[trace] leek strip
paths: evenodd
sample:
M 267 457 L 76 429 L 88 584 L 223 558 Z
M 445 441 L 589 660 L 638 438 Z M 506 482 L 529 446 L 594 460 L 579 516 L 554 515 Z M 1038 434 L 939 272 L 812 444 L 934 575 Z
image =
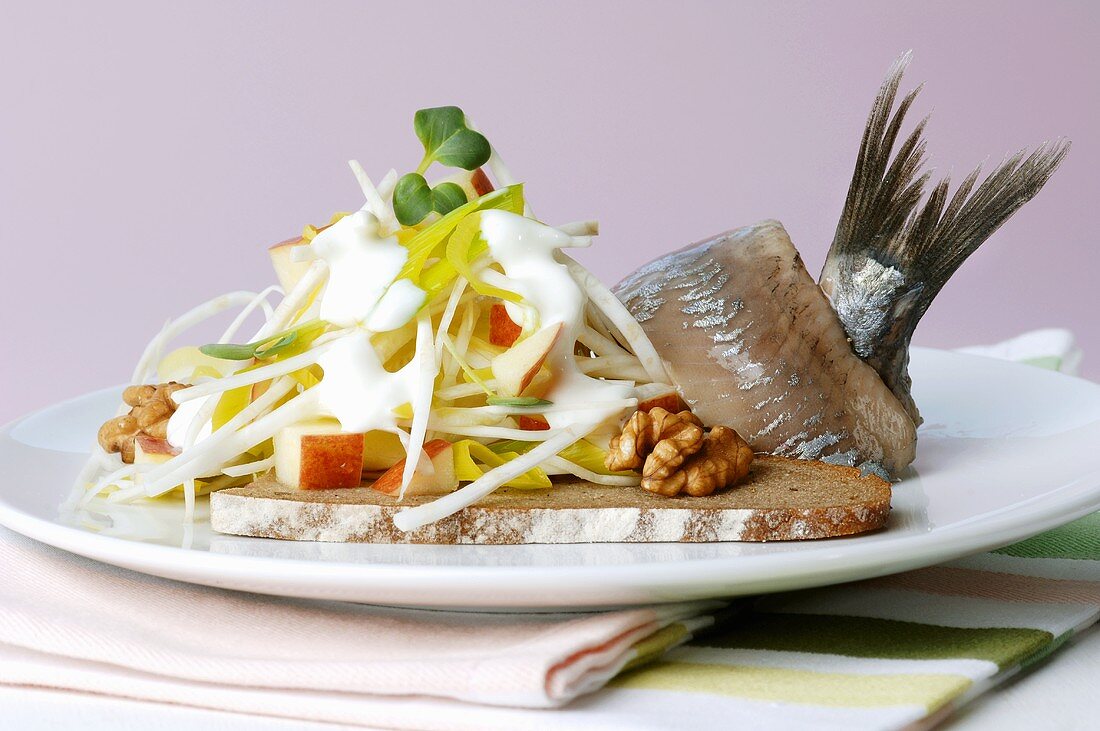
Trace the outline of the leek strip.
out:
M 212 299 L 195 307 L 174 320 L 168 321 L 162 329 L 146 346 L 136 366 L 131 379 L 131 383 L 143 383 L 154 363 L 160 360 L 160 354 L 166 344 L 185 331 L 198 324 L 219 314 L 225 310 L 237 306 L 246 306 L 255 298 L 257 293 L 245 291 L 235 291 Z
M 273 468 L 275 463 L 274 456 L 268 458 L 243 464 L 226 467 L 220 472 L 227 476 L 236 478 L 267 471 Z
M 461 488 L 432 502 L 400 511 L 394 517 L 394 524 L 400 530 L 408 532 L 451 515 L 476 502 L 491 493 L 506 482 L 522 475 L 584 436 L 586 430 L 591 430 L 594 425 L 589 424 L 564 430 L 528 452 L 488 472 L 484 476 Z
M 555 456 L 545 459 L 544 466 L 553 469 L 562 470 L 577 477 L 597 484 L 619 486 L 636 486 L 640 484 L 640 476 L 619 476 L 598 474 L 559 456 Z
M 275 292 L 283 293 L 283 290 L 277 285 L 272 285 L 262 291 L 249 303 L 242 310 L 227 328 L 216 342 L 225 344 L 231 341 L 245 321 L 256 309 L 256 308 L 267 304 L 266 299 L 269 295 Z M 273 315 L 273 311 L 266 313 L 265 321 L 269 319 Z
M 320 355 L 327 351 L 333 341 L 323 345 L 314 347 L 302 354 L 253 369 L 177 391 L 171 396 L 178 404 L 267 380 L 316 364 Z
M 222 428 L 190 449 L 159 466 L 148 475 L 147 495 L 155 496 L 174 488 L 181 483 L 182 478 L 177 478 L 165 487 L 160 486 L 170 476 L 175 476 L 193 462 L 198 462 L 210 452 L 225 451 L 218 448 L 233 441 L 237 434 L 238 430 L 264 414 L 295 387 L 295 382 L 290 378 L 275 380 L 263 395 L 229 420 Z M 265 437 L 229 453 L 214 463 L 192 472 L 196 475 L 202 475 L 204 470 L 213 470 L 218 473 L 223 463 L 273 435 L 273 432 Z M 308 390 L 272 413 L 288 411 L 286 407 L 301 401 L 314 392 Z M 160 488 L 158 493 L 153 487 Z
M 652 382 L 665 383 L 671 382 L 662 360 L 641 326 L 618 299 L 597 278 L 581 265 L 566 255 L 559 255 L 575 279 L 592 301 L 619 331 L 631 347 L 643 366 Z
M 272 316 L 256 333 L 251 342 L 260 340 L 287 329 L 300 309 L 313 295 L 316 289 L 324 283 L 328 275 L 328 264 L 323 260 L 318 259 L 313 261 L 294 288 L 288 293 L 276 308 Z
M 429 421 L 435 379 L 438 372 L 438 365 L 434 355 L 434 346 L 431 320 L 428 313 L 422 312 L 417 319 L 416 357 L 419 381 L 412 400 L 413 416 L 407 455 L 422 453 Z M 403 469 L 401 486 L 398 495 L 398 501 L 402 498 L 416 471 L 419 456 L 416 462 L 407 458 Z

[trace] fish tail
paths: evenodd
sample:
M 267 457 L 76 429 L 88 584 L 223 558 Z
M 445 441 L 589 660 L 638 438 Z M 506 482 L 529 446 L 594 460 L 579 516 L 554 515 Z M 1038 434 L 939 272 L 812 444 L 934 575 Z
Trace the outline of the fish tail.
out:
M 920 415 L 910 395 L 907 355 L 914 330 L 934 298 L 962 263 L 1018 209 L 1037 194 L 1065 157 L 1071 143 L 1064 139 L 1043 143 L 1029 154 L 1024 149 L 1010 156 L 979 183 L 980 165 L 965 177 L 953 194 L 949 195 L 950 179 L 944 176 L 924 195 L 931 173 L 922 171 L 925 153 L 924 131 L 927 119 L 921 120 L 897 150 L 893 150 L 906 114 L 920 88 L 908 93 L 891 113 L 910 54 L 906 53 L 894 62 L 876 98 L 865 129 L 845 205 L 819 281 L 843 325 L 857 355 L 874 368 L 919 425 Z

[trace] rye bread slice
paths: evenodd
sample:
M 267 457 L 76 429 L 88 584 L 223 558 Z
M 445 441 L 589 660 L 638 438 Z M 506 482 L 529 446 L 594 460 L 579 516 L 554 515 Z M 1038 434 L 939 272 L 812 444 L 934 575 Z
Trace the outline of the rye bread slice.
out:
M 665 498 L 634 487 L 610 487 L 577 480 L 559 483 L 547 491 L 503 489 L 450 517 L 407 534 L 400 531 L 391 522 L 395 511 L 433 499 L 411 497 L 402 502 L 368 487 L 328 490 L 300 490 L 286 487 L 269 476 L 245 487 L 219 491 L 211 495 L 211 526 L 220 533 L 290 540 L 344 542 L 446 544 L 535 544 L 606 542 L 701 542 L 802 540 L 855 534 L 883 527 L 888 519 L 891 490 L 887 482 L 875 476 L 861 476 L 858 469 L 772 456 L 758 456 L 746 481 L 728 491 L 710 496 Z

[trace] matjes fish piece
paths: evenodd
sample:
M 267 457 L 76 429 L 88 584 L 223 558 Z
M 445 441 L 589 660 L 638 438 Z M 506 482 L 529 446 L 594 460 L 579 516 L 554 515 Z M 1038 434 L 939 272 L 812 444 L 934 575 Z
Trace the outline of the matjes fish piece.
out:
M 705 423 L 731 425 L 758 451 L 848 465 L 878 466 L 893 474 L 913 461 L 916 425 L 876 372 L 853 353 L 842 325 L 779 222 L 765 221 L 677 251 L 638 270 L 618 285 L 616 293 L 648 334 L 689 406 Z
M 1029 156 L 1017 152 L 980 183 L 975 169 L 948 199 L 948 179 L 939 181 L 922 204 L 930 173 L 923 171 L 925 118 L 894 151 L 906 115 L 920 88 L 906 95 L 894 110 L 901 79 L 911 55 L 906 52 L 893 63 L 871 109 L 844 209 L 818 287 L 779 222 L 768 221 L 721 235 L 658 259 L 625 278 L 616 292 L 650 337 L 683 396 L 705 423 L 732 425 L 759 451 L 852 465 L 896 475 L 914 459 L 920 415 L 909 393 L 908 354 L 912 332 L 937 293 L 966 258 L 1044 185 L 1067 153 L 1069 141 L 1044 144 Z

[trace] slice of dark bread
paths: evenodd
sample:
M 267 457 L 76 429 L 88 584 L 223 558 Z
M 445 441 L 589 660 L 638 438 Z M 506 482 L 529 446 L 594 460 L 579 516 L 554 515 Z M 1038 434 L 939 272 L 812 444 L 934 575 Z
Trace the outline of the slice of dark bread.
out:
M 702 542 L 800 540 L 848 535 L 877 529 L 886 524 L 890 508 L 890 485 L 876 476 L 861 476 L 858 469 L 773 456 L 758 456 L 746 481 L 727 491 L 706 497 L 665 498 L 636 487 L 611 487 L 575 480 L 555 484 L 550 490 L 501 489 L 455 515 L 406 534 L 394 527 L 392 517 L 397 511 L 435 498 L 413 496 L 400 503 L 392 497 L 366 487 L 331 490 L 296 490 L 267 477 L 245 487 L 224 490 L 211 494 L 211 527 L 221 533 L 291 540 L 341 542 L 459 544 L 582 543 L 591 542 Z

